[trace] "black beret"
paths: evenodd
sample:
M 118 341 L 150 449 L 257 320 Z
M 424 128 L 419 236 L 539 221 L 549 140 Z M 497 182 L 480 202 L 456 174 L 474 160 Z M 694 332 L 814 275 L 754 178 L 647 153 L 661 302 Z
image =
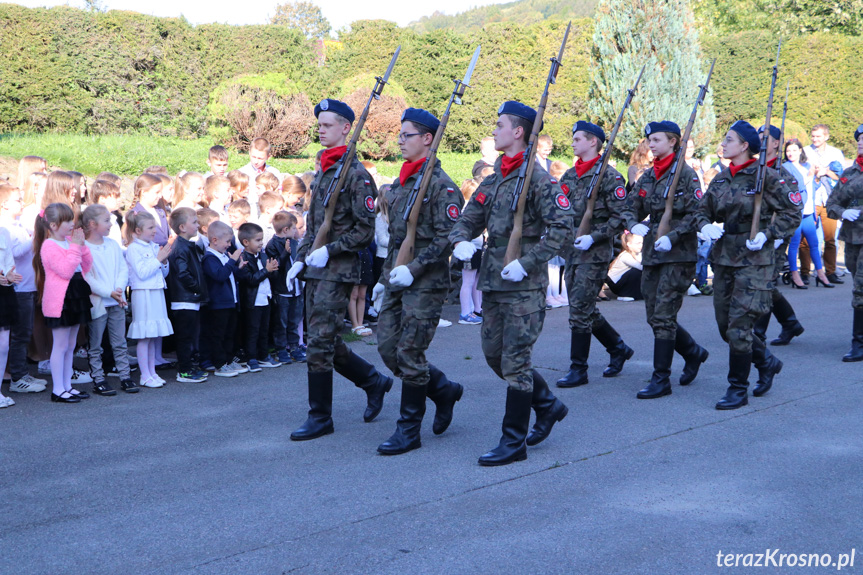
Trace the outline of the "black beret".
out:
M 648 123 L 644 130 L 645 136 L 649 136 L 653 133 L 669 133 L 681 136 L 680 128 L 676 123 L 669 121 L 664 121 L 660 122 L 652 122 Z
M 597 125 L 586 121 L 577 121 L 572 127 L 573 135 L 575 132 L 582 131 L 594 135 L 603 143 L 606 141 L 606 136 L 604 130 Z
M 757 131 L 751 124 L 740 119 L 729 128 L 739 134 L 744 141 L 748 144 L 750 150 L 753 154 L 757 154 L 760 150 L 761 142 Z
M 346 104 L 338 100 L 330 99 L 324 99 L 314 107 L 314 114 L 317 119 L 320 113 L 328 111 L 344 117 L 351 123 L 353 123 L 355 119 L 355 115 L 352 109 Z
M 506 101 L 498 108 L 498 115 L 513 115 L 527 120 L 532 123 L 535 122 L 537 112 L 532 108 L 516 101 Z M 541 125 L 540 130 L 543 129 Z
M 855 130 L 854 135 L 855 141 L 859 141 L 860 136 L 863 135 L 863 125 L 861 125 Z
M 403 113 L 401 117 L 402 122 L 408 121 L 428 128 L 433 132 L 437 132 L 440 122 L 435 116 L 426 110 L 415 108 L 408 108 Z
M 771 125 L 770 128 L 770 136 L 777 140 L 781 137 L 781 131 L 778 127 Z M 758 134 L 763 134 L 764 130 L 764 126 L 760 126 L 758 130 Z

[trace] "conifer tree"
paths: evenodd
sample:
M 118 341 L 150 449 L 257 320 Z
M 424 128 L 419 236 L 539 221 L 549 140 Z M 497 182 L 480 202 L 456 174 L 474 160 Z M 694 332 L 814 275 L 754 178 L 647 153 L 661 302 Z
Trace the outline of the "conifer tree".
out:
M 615 143 L 615 149 L 628 155 L 637 146 L 647 122 L 669 120 L 678 123 L 683 133 L 699 90 L 710 67 L 702 58 L 694 16 L 688 0 L 600 0 L 596 12 L 591 63 L 591 84 L 588 111 L 593 119 L 610 132 L 627 95 L 627 90 L 632 87 L 642 66 L 646 67 L 638 92 L 623 121 Z M 712 95 L 708 95 L 699 111 L 692 135 L 697 148 L 703 149 L 713 142 L 715 127 Z

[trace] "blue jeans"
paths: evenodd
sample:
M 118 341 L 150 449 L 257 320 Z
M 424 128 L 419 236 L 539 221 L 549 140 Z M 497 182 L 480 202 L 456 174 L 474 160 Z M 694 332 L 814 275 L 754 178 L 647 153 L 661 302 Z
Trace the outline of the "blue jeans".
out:
M 303 317 L 304 298 L 302 294 L 297 297 L 286 297 L 279 295 L 275 295 L 273 299 L 277 302 L 278 308 L 278 324 L 273 327 L 273 342 L 278 352 L 284 349 L 294 349 L 298 347 L 299 343 L 299 326 Z
M 708 257 L 713 244 L 712 240 L 706 239 L 703 240 L 699 238 L 697 252 L 696 275 L 695 279 L 697 287 L 702 287 L 707 284 L 708 268 Z
M 801 242 L 801 236 L 805 237 L 810 249 L 810 254 L 816 270 L 823 269 L 823 264 L 821 259 L 819 239 L 816 228 L 815 214 L 810 214 L 803 217 L 800 225 L 791 239 L 789 245 L 788 253 L 787 257 L 789 265 L 790 271 L 798 271 L 798 253 Z M 807 275 L 809 270 L 804 270 Z

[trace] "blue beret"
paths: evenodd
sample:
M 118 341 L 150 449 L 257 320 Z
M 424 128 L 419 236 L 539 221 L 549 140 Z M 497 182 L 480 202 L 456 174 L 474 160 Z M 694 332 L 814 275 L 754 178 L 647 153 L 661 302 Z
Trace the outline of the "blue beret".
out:
M 669 133 L 681 136 L 680 128 L 676 123 L 669 121 L 664 121 L 660 122 L 652 122 L 648 123 L 644 130 L 645 136 L 649 136 L 653 133 Z
M 606 141 L 606 136 L 604 130 L 597 125 L 586 121 L 577 121 L 573 126 L 573 135 L 575 132 L 582 131 L 594 135 L 603 143 Z
M 415 108 L 407 108 L 403 113 L 401 117 L 402 122 L 408 121 L 429 128 L 432 132 L 436 132 L 441 122 L 432 114 L 426 110 Z
M 351 123 L 353 123 L 355 119 L 355 115 L 352 109 L 346 104 L 338 100 L 330 99 L 323 99 L 314 109 L 314 115 L 317 118 L 321 112 L 329 111 L 344 117 Z
M 855 141 L 859 141 L 860 136 L 863 135 L 863 125 L 861 125 L 855 130 L 854 135 L 854 137 Z
M 735 131 L 748 145 L 750 150 L 753 154 L 757 154 L 760 150 L 761 142 L 757 131 L 751 124 L 743 120 L 739 120 L 730 127 L 730 130 Z
M 537 112 L 532 108 L 516 101 L 506 101 L 498 108 L 498 116 L 506 114 L 520 117 L 532 123 L 535 122 Z
M 771 125 L 770 128 L 770 136 L 774 138 L 777 142 L 781 136 L 781 131 L 778 127 Z M 764 126 L 760 126 L 758 130 L 758 135 L 763 134 L 764 130 Z

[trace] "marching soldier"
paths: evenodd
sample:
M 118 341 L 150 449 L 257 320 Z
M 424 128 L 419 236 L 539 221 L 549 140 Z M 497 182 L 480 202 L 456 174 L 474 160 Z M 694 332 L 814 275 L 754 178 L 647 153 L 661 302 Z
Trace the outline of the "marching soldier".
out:
M 570 305 L 571 350 L 570 354 L 571 364 L 569 372 L 556 383 L 558 387 L 567 388 L 588 384 L 587 368 L 592 333 L 610 354 L 610 362 L 602 377 L 613 377 L 621 372 L 624 362 L 633 356 L 633 351 L 596 308 L 596 299 L 602 289 L 613 254 L 613 237 L 622 231 L 627 220 L 632 219 L 623 178 L 610 164 L 602 181 L 601 188 L 593 191 L 596 195 L 590 234 L 579 237 L 572 244 L 572 233 L 568 236 L 565 247 L 566 268 L 565 277 Z M 573 127 L 572 148 L 579 161 L 561 177 L 560 186 L 572 206 L 572 220 L 576 229 L 582 220 L 588 201 L 586 196 L 592 177 L 600 168 L 600 152 L 606 137 L 601 127 L 585 121 L 578 121 Z
M 321 143 L 326 149 L 321 158 L 321 167 L 311 184 L 312 200 L 307 220 L 307 233 L 298 246 L 296 260 L 288 274 L 289 281 L 305 270 L 308 369 L 309 417 L 303 425 L 291 434 L 291 440 L 310 440 L 333 432 L 332 409 L 333 369 L 367 392 L 367 407 L 363 417 L 366 422 L 372 422 L 382 409 L 384 396 L 392 386 L 392 379 L 379 373 L 374 366 L 356 354 L 343 342 L 340 333 L 352 288 L 360 279 L 359 251 L 368 247 L 374 234 L 374 202 L 377 191 L 372 177 L 356 159 L 344 169 L 349 171 L 344 189 L 339 193 L 327 244 L 311 252 L 318 230 L 325 221 L 324 195 L 336 172 L 336 165 L 346 151 L 346 139 L 355 118 L 354 111 L 340 100 L 324 99 L 314 108 Z
M 677 169 L 681 170 L 673 201 L 669 232 L 660 237 L 658 231 L 666 206 L 665 189 L 673 175 L 670 169 L 680 148 L 681 134 L 679 126 L 671 121 L 650 122 L 644 130 L 654 159 L 653 167 L 646 171 L 633 187 L 633 221 L 629 222 L 631 233 L 644 236 L 642 286 L 648 322 L 654 331 L 654 370 L 649 384 L 636 394 L 639 399 L 657 398 L 672 393 L 670 378 L 673 355 L 676 350 L 684 359 L 685 365 L 679 381 L 681 385 L 688 385 L 694 380 L 702 363 L 706 361 L 709 355 L 676 320 L 684 297 L 695 276 L 697 257 L 697 241 L 695 211 L 703 195 L 699 178 L 693 169 L 685 162 L 681 162 Z M 649 216 L 649 223 L 634 223 Z
M 431 182 L 422 201 L 415 239 L 413 259 L 406 265 L 395 265 L 406 232 L 407 221 L 403 218 L 411 191 L 421 174 L 440 123 L 436 117 L 425 110 L 409 108 L 403 113 L 398 143 L 405 161 L 399 175 L 386 195 L 388 205 L 390 242 L 381 277 L 381 283 L 375 286 L 373 298 L 383 297 L 378 323 L 378 351 L 389 369 L 402 380 L 402 390 L 400 416 L 395 433 L 377 448 L 384 455 L 400 454 L 421 447 L 420 429 L 428 396 L 437 406 L 432 432 L 439 435 L 446 430 L 452 419 L 454 405 L 462 396 L 463 386 L 449 380 L 441 370 L 427 362 L 425 353 L 433 337 L 441 315 L 442 306 L 450 287 L 449 260 L 450 247 L 448 235 L 461 213 L 464 199 L 458 187 L 442 169 L 439 160 L 424 169 L 433 170 Z
M 542 328 L 545 314 L 545 296 L 548 280 L 547 261 L 561 249 L 569 227 L 570 201 L 543 171 L 536 169 L 522 191 L 526 196 L 520 257 L 504 267 L 504 259 L 513 226 L 514 213 L 511 206 L 519 172 L 536 115 L 536 110 L 518 102 L 509 101 L 500 106 L 494 132 L 495 148 L 505 153 L 495 162 L 494 173 L 485 179 L 468 202 L 461 217 L 448 236 L 454 246 L 453 255 L 463 261 L 469 260 L 477 248 L 469 241 L 488 229 L 488 249 L 483 258 L 478 285 L 483 292 L 482 348 L 487 362 L 496 374 L 508 383 L 506 406 L 500 444 L 479 458 L 479 463 L 486 466 L 503 465 L 526 459 L 526 445 L 535 445 L 547 437 L 555 423 L 566 416 L 568 408 L 552 394 L 547 384 L 531 363 L 532 348 Z M 528 435 L 531 405 L 537 413 L 533 431 Z
M 826 204 L 827 213 L 831 218 L 842 219 L 843 223 L 838 237 L 845 242 L 845 263 L 853 277 L 853 333 L 851 350 L 841 360 L 847 362 L 863 361 L 863 263 L 860 259 L 863 253 L 863 222 L 860 218 L 860 211 L 863 204 L 863 125 L 859 125 L 854 134 L 858 153 L 855 163 L 844 171 Z
M 755 156 L 760 151 L 760 140 L 756 130 L 749 122 L 739 121 L 731 126 L 722 143 L 724 157 L 731 159 L 731 165 L 720 172 L 713 180 L 698 207 L 696 218 L 697 224 L 704 235 L 716 241 L 711 253 L 711 263 L 714 269 L 714 308 L 720 334 L 729 344 L 728 391 L 715 407 L 721 410 L 736 409 L 748 404 L 748 379 L 754 351 L 761 339 L 753 338 L 753 326 L 756 320 L 770 310 L 774 261 L 774 240 L 787 237 L 800 224 L 802 197 L 796 187 L 790 192 L 773 170 L 765 170 L 759 230 L 754 240 L 749 240 L 754 210 L 757 173 L 759 168 Z M 754 387 L 753 394 L 758 397 L 768 391 L 778 370 Z M 713 221 L 724 222 L 724 230 L 714 225 Z

